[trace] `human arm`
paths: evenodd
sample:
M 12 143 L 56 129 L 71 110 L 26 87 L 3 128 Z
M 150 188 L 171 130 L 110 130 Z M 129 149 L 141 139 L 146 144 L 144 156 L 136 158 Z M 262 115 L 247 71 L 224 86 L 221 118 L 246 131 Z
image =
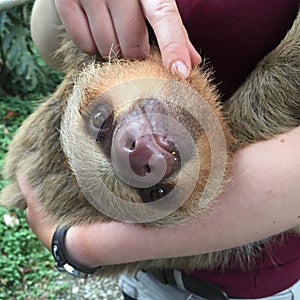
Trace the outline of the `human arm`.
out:
M 85 0 L 36 0 L 32 11 L 31 30 L 33 39 L 43 59 L 53 68 L 58 68 L 57 62 L 53 59 L 52 55 L 58 47 L 60 42 L 57 26 L 63 24 L 72 39 L 82 51 L 90 54 L 99 52 L 103 57 L 115 52 L 121 54 L 127 58 L 145 58 L 149 52 L 149 45 L 147 29 L 145 19 L 149 21 L 155 33 L 162 56 L 164 66 L 169 69 L 179 71 L 187 78 L 192 66 L 200 63 L 200 56 L 194 48 L 182 23 L 175 0 L 125 0 L 121 1 L 112 0 L 89 1 Z
M 66 237 L 66 246 L 70 256 L 82 264 L 89 266 L 95 266 L 107 264 L 116 264 L 141 260 L 191 255 L 215 251 L 238 246 L 277 234 L 292 228 L 300 223 L 300 162 L 299 158 L 300 148 L 300 126 L 288 133 L 279 136 L 271 140 L 252 145 L 234 155 L 231 183 L 227 188 L 218 198 L 208 212 L 194 218 L 185 225 L 161 228 L 154 228 L 137 225 L 115 222 L 85 226 L 75 226 L 70 229 Z M 33 230 L 49 249 L 53 233 L 56 227 L 50 219 L 41 214 L 34 194 L 24 179 L 20 179 L 20 186 L 28 202 L 27 215 L 29 223 Z

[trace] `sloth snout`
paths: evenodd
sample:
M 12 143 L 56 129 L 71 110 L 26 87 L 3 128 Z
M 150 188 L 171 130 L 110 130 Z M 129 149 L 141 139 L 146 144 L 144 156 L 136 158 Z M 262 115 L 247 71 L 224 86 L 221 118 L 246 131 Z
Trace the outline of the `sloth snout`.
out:
M 117 164 L 118 172 L 128 179 L 128 182 L 138 182 L 143 183 L 147 182 L 151 186 L 159 183 L 162 179 L 171 175 L 180 168 L 180 158 L 173 142 L 167 137 L 161 134 L 153 133 L 150 125 L 147 122 L 141 121 L 132 121 L 121 127 L 118 131 L 113 140 L 114 160 Z
M 169 176 L 172 172 L 176 163 L 175 157 L 170 153 L 174 146 L 172 142 L 168 141 L 165 137 L 159 136 L 155 134 L 148 134 L 140 137 L 133 141 L 129 147 L 123 146 L 121 151 L 127 152 L 129 157 L 129 162 L 132 169 L 138 176 L 147 176 L 153 173 L 159 174 L 161 170 L 162 166 L 165 161 L 166 168 L 164 176 Z M 131 140 L 130 135 L 127 139 Z

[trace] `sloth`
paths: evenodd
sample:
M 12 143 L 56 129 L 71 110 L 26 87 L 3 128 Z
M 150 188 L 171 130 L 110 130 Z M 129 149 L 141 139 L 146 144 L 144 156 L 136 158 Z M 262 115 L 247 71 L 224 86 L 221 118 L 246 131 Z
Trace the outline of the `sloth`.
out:
M 1 205 L 25 208 L 25 202 L 16 181 L 18 174 L 25 175 L 37 195 L 45 212 L 53 217 L 60 226 L 68 226 L 98 222 L 108 222 L 112 219 L 140 223 L 146 226 L 167 226 L 184 222 L 194 215 L 208 213 L 211 205 L 230 179 L 230 161 L 233 153 L 249 144 L 269 139 L 278 134 L 286 132 L 300 125 L 299 64 L 300 43 L 299 14 L 292 27 L 278 46 L 263 58 L 235 93 L 225 103 L 221 103 L 216 87 L 213 83 L 213 74 L 206 67 L 196 67 L 186 80 L 179 75 L 173 75 L 163 67 L 159 52 L 154 46 L 147 60 L 131 60 L 112 58 L 108 61 L 81 53 L 67 38 L 59 50 L 59 57 L 63 57 L 65 78 L 56 91 L 43 102 L 34 113 L 26 119 L 15 135 L 5 159 L 3 173 L 8 184 L 1 192 Z M 98 271 L 98 275 L 113 276 L 126 270 L 130 272 L 162 268 L 207 269 L 226 266 L 234 253 L 239 264 L 244 264 L 252 254 L 258 255 L 260 246 L 266 244 L 269 240 L 263 240 L 246 246 L 217 252 L 187 257 L 150 260 L 114 266 L 105 266 Z

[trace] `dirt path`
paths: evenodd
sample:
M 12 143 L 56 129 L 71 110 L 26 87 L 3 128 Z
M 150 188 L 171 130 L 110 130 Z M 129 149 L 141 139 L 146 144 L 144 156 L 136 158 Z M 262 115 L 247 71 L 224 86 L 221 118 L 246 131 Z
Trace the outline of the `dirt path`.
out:
M 116 281 L 109 279 L 102 279 L 100 280 L 95 277 L 90 278 L 86 280 L 82 279 L 77 279 L 67 275 L 61 275 L 60 280 L 70 283 L 71 288 L 67 292 L 67 293 L 57 298 L 59 300 L 81 300 L 85 299 L 92 300 L 123 300 L 122 294 L 118 286 Z

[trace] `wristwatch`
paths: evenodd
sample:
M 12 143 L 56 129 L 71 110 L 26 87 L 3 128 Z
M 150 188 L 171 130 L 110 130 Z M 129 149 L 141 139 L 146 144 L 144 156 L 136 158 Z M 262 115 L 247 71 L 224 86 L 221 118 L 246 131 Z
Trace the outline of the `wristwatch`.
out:
M 65 237 L 67 232 L 69 228 L 67 227 L 58 227 L 55 232 L 52 239 L 52 244 L 51 248 L 53 256 L 56 262 L 56 267 L 58 271 L 66 272 L 67 273 L 78 278 L 87 278 L 92 276 L 99 267 L 93 268 L 89 268 L 81 265 L 75 262 L 69 257 L 65 248 Z

